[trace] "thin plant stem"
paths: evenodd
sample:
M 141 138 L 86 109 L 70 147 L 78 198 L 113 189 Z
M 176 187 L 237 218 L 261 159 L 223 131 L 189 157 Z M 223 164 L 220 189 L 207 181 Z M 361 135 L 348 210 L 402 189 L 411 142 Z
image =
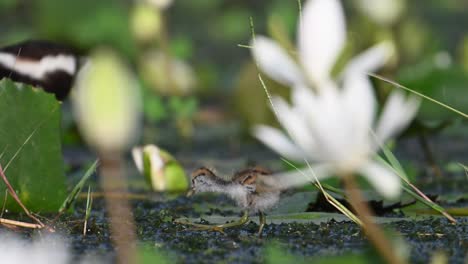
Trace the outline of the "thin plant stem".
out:
M 468 114 L 465 113 L 439 101 L 432 98 L 416 91 L 414 90 L 399 84 L 391 80 L 379 75 L 372 73 L 366 73 L 370 76 L 388 83 L 394 86 L 410 92 L 430 101 L 443 107 L 464 117 L 464 118 L 468 118 Z
M 2 218 L 5 211 L 7 201 L 8 195 L 8 191 L 6 188 L 5 193 L 4 199 L 0 215 L 0 218 Z
M 47 117 L 43 120 L 39 122 L 35 128 L 31 133 L 26 139 L 23 143 L 17 150 L 4 167 L 3 171 L 6 172 L 8 169 L 11 163 L 15 160 L 26 145 L 31 139 L 39 129 L 45 122 L 45 121 L 49 119 L 53 113 L 59 109 L 60 105 L 56 105 L 58 106 L 54 107 Z
M 457 164 L 462 167 L 465 171 L 465 173 L 467 177 L 468 180 L 468 167 L 460 163 Z
M 424 131 L 420 133 L 419 134 L 419 140 L 420 144 L 422 147 L 426 157 L 426 159 L 432 169 L 434 173 L 439 179 L 443 178 L 442 170 L 440 168 L 437 163 L 430 145 L 427 136 Z
M 127 192 L 119 191 L 114 191 L 106 194 L 108 198 L 113 199 L 119 200 L 123 199 L 130 200 L 149 200 L 148 195 L 144 194 L 139 194 Z M 106 195 L 102 192 L 93 192 L 90 194 L 91 198 L 96 199 L 102 198 Z M 77 196 L 81 199 L 87 199 L 88 195 L 85 193 L 81 193 Z
M 405 191 L 419 201 L 442 214 L 447 218 L 453 223 L 457 223 L 456 219 L 454 219 L 451 215 L 447 213 L 445 209 L 435 203 L 414 185 L 409 181 L 407 176 L 403 168 L 396 157 L 394 155 L 384 144 L 377 142 L 377 143 L 383 151 L 384 154 L 387 160 L 385 160 L 381 157 L 377 155 L 377 159 L 384 164 L 396 174 L 408 185 L 414 190 L 414 193 L 411 189 L 404 185 L 401 186 Z M 374 138 L 376 134 L 371 131 Z
M 159 34 L 159 45 L 163 55 L 163 59 L 164 63 L 163 69 L 167 83 L 166 81 L 167 86 L 165 92 L 168 93 L 173 93 L 175 90 L 175 82 L 174 78 L 172 62 L 172 58 L 170 50 L 170 39 L 167 21 L 167 19 L 165 15 L 161 13 L 161 28 Z
M 91 194 L 91 186 L 88 186 L 87 198 L 86 207 L 85 218 L 83 228 L 83 236 L 86 236 L 87 232 L 88 221 L 91 213 L 92 203 L 92 198 L 90 194 Z
M 0 224 L 8 226 L 15 226 L 19 227 L 35 229 L 40 229 L 44 227 L 38 224 L 29 223 L 13 220 L 2 218 L 0 218 Z
M 4 173 L 4 171 L 1 165 L 0 166 L 0 175 L 10 194 L 17 203 L 23 210 L 29 218 L 30 218 L 38 224 L 39 226 L 44 227 L 46 226 L 36 217 L 32 214 L 31 213 L 21 201 L 19 197 L 17 195 L 13 187 L 12 187 Z
M 305 162 L 308 166 L 310 170 L 310 174 L 315 178 L 310 178 L 310 183 L 317 187 L 323 194 L 327 201 L 329 203 L 333 206 L 339 211 L 346 216 L 351 220 L 357 224 L 362 226 L 362 223 L 358 217 L 331 195 L 327 192 L 316 176 L 310 164 L 306 159 Z M 293 168 L 300 172 L 305 178 L 309 178 L 311 176 L 306 175 L 305 173 L 292 163 L 286 159 L 285 158 L 281 158 L 283 161 Z
M 386 261 L 388 263 L 393 264 L 397 264 L 404 262 L 396 255 L 392 245 L 386 238 L 383 231 L 372 219 L 372 211 L 364 200 L 363 196 L 358 187 L 355 181 L 354 175 L 348 174 L 350 175 L 344 175 L 343 179 L 349 202 L 354 209 L 356 213 L 363 223 L 362 228 L 368 238 L 382 256 Z
M 63 213 L 64 212 L 70 208 L 72 204 L 76 201 L 77 196 L 78 196 L 87 180 L 94 174 L 99 163 L 99 160 L 96 160 L 86 171 L 80 180 L 75 186 L 72 191 L 68 196 L 61 206 L 59 210 L 59 214 Z
M 405 191 L 414 197 L 419 200 L 418 197 L 422 199 L 423 204 L 425 200 L 426 201 L 428 206 L 442 214 L 454 224 L 456 224 L 457 220 L 450 215 L 445 209 L 434 202 L 421 191 L 409 181 L 405 181 L 417 194 L 418 195 L 414 195 L 414 194 L 410 189 L 403 187 Z
M 106 209 L 109 217 L 111 236 L 117 255 L 117 263 L 125 264 L 130 263 L 135 263 L 136 257 L 136 239 L 134 223 L 130 205 L 127 199 L 122 199 L 116 200 L 111 197 L 111 192 L 126 190 L 127 188 L 126 180 L 121 168 L 123 163 L 122 157 L 119 154 L 115 155 L 105 153 L 107 155 L 101 155 L 101 159 L 102 163 L 101 168 L 100 183 L 103 190 L 106 205 Z

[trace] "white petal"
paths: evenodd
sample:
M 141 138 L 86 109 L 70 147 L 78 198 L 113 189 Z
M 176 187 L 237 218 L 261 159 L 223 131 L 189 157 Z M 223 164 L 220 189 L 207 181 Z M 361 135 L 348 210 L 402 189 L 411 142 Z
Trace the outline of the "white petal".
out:
M 312 81 L 317 85 L 329 79 L 331 70 L 335 63 L 343 48 L 346 36 L 345 19 L 341 4 L 338 0 L 309 0 L 304 6 L 302 19 L 299 23 L 298 41 L 299 57 L 307 73 Z
M 354 150 L 349 148 L 354 144 L 349 135 L 349 131 L 351 130 L 352 118 L 346 109 L 342 99 L 341 92 L 333 86 L 328 86 L 327 89 L 322 89 L 315 102 L 317 110 L 313 117 L 313 122 L 309 123 L 315 142 L 320 153 L 317 160 L 328 162 L 337 162 L 349 156 L 350 151 Z
M 132 149 L 132 156 L 134 161 L 137 168 L 140 173 L 143 173 L 143 148 L 141 147 L 135 147 L 133 148 Z
M 254 127 L 252 132 L 255 137 L 274 151 L 286 158 L 299 162 L 304 162 L 304 155 L 302 150 L 291 142 L 280 130 L 267 126 L 262 125 L 258 125 Z
M 252 50 L 253 56 L 259 68 L 272 79 L 285 85 L 292 85 L 303 81 L 303 76 L 301 70 L 297 65 L 284 50 L 283 48 L 279 46 L 276 42 L 266 37 L 258 36 L 252 41 Z
M 359 171 L 369 182 L 380 194 L 387 198 L 392 199 L 396 198 L 400 195 L 401 191 L 401 181 L 400 177 L 396 174 L 389 168 L 387 168 L 375 162 L 369 162 L 359 170 Z
M 272 106 L 278 120 L 284 129 L 298 146 L 305 151 L 305 153 L 309 159 L 313 159 L 317 154 L 315 142 L 308 125 L 308 120 L 307 116 L 303 116 L 298 110 L 293 107 L 289 107 L 288 103 L 280 97 L 272 97 Z
M 299 105 L 304 104 L 308 105 L 312 103 L 315 99 L 316 97 L 312 90 L 307 87 L 303 85 L 296 85 L 298 86 L 294 86 L 291 94 L 292 98 L 291 97 L 293 105 Z
M 160 170 L 164 167 L 164 163 L 165 163 L 160 153 L 160 149 L 155 145 L 151 144 L 147 145 L 143 148 L 143 153 L 144 155 L 149 157 L 151 169 L 152 171 L 156 171 Z
M 383 66 L 394 52 L 394 46 L 389 42 L 383 42 L 372 47 L 355 57 L 350 61 L 348 63 L 343 73 L 343 77 L 354 74 L 359 73 L 367 73 L 374 72 Z
M 361 73 L 356 73 L 354 74 L 346 75 L 344 82 L 343 100 L 346 107 L 346 110 L 352 120 L 352 131 L 349 131 L 350 135 L 357 145 L 361 145 L 368 141 L 375 113 L 375 99 L 372 85 L 367 76 Z M 365 148 L 369 146 L 361 146 Z
M 316 104 L 317 96 L 307 87 L 300 85 L 298 85 L 292 88 L 291 95 L 291 99 L 293 107 L 306 119 L 307 123 L 314 122 L 313 117 L 316 113 L 318 109 Z
M 263 177 L 262 180 L 263 183 L 270 188 L 282 190 L 301 186 L 312 183 L 330 176 L 331 169 L 331 165 L 321 163 L 312 165 L 311 168 L 306 167 L 301 169 L 296 170 L 287 172 L 274 174 L 270 177 Z
M 401 91 L 395 91 L 390 94 L 380 118 L 378 125 L 376 129 L 377 143 L 379 144 L 383 144 L 390 138 L 394 136 L 402 130 L 412 121 L 416 114 L 418 110 L 421 101 L 420 98 L 414 96 L 410 96 L 406 99 L 405 96 Z

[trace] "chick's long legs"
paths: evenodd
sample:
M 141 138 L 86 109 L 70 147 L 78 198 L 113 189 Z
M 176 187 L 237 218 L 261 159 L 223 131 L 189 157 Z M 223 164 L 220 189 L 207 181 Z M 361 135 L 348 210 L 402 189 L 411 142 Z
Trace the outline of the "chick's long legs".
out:
M 258 237 L 261 238 L 262 238 L 262 233 L 264 226 L 266 222 L 266 218 L 265 214 L 261 211 L 257 212 L 259 213 L 259 224 Z
M 235 227 L 243 225 L 247 223 L 249 219 L 248 211 L 244 211 L 242 216 L 239 220 L 232 222 L 224 224 L 213 225 L 209 225 L 193 223 L 188 221 L 176 221 L 176 223 L 193 226 L 193 230 L 197 230 L 200 231 L 202 230 L 215 231 L 219 232 L 224 233 L 223 231 L 226 227 L 227 228 Z
M 243 225 L 247 223 L 249 219 L 248 212 L 244 211 L 242 216 L 239 220 L 232 222 L 224 224 L 212 225 L 199 224 L 187 221 L 176 220 L 176 223 L 185 225 L 189 225 L 194 227 L 193 230 L 200 231 L 204 230 L 215 231 L 222 233 L 223 233 L 224 229 L 227 228 L 235 227 Z M 266 223 L 266 218 L 265 214 L 261 211 L 259 211 L 259 224 L 258 237 L 262 239 L 262 232 L 264 227 Z

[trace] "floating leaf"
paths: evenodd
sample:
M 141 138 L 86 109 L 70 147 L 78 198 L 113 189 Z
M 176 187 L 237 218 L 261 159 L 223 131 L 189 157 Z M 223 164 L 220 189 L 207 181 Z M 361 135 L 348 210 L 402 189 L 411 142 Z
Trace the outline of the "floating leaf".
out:
M 339 222 L 342 221 L 351 221 L 348 217 L 338 213 L 314 212 L 305 212 L 301 213 L 277 214 L 267 214 L 266 221 L 267 224 L 296 223 L 313 223 L 317 224 L 324 223 L 334 220 Z M 204 215 L 199 218 L 182 218 L 174 220 L 177 222 L 182 222 L 187 221 L 196 223 L 200 221 L 200 219 L 207 221 L 211 224 L 222 224 L 233 221 L 237 221 L 240 217 L 232 216 L 210 215 Z M 423 217 L 374 217 L 373 219 L 378 223 L 389 223 L 401 221 L 412 221 L 420 219 L 426 219 Z M 251 216 L 249 220 L 258 224 L 258 217 Z
M 307 210 L 311 201 L 315 200 L 317 196 L 317 192 L 298 192 L 300 193 L 296 193 L 291 196 L 285 197 L 281 199 L 277 207 L 274 208 L 271 212 L 271 213 L 276 214 L 288 213 L 299 212 L 303 212 Z

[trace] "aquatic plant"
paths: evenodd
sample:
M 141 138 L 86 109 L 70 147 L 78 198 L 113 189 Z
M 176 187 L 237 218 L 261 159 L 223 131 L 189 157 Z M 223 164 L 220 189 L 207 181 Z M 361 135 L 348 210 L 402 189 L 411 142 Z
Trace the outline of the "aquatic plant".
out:
M 178 192 L 187 190 L 189 186 L 188 178 L 181 164 L 168 152 L 160 148 L 153 144 L 132 148 L 132 157 L 139 172 L 144 175 L 151 189 L 155 191 L 161 191 Z
M 380 44 L 351 60 L 341 74 L 339 82 L 333 80 L 330 72 L 343 46 L 345 34 L 344 16 L 339 1 L 315 0 L 305 4 L 302 21 L 299 25 L 297 57 L 301 63 L 300 67 L 273 41 L 265 37 L 257 37 L 253 41 L 253 55 L 261 70 L 273 79 L 291 86 L 291 104 L 287 103 L 282 97 L 271 96 L 271 102 L 279 122 L 286 131 L 289 137 L 277 128 L 261 125 L 254 127 L 253 134 L 262 142 L 286 158 L 299 162 L 309 162 L 319 180 L 331 175 L 345 175 L 356 172 L 361 174 L 384 196 L 394 198 L 400 193 L 400 179 L 392 170 L 373 160 L 375 154 L 383 144 L 407 126 L 417 112 L 420 100 L 412 96 L 407 98 L 399 91 L 395 91 L 390 94 L 379 118 L 375 123 L 377 107 L 373 88 L 366 73 L 382 66 L 392 50 L 387 43 Z
M 372 71 L 383 65 L 391 50 L 387 43 L 380 44 L 349 62 L 337 81 L 332 78 L 332 70 L 344 45 L 346 31 L 342 7 L 338 0 L 311 0 L 306 3 L 299 25 L 297 58 L 300 62 L 299 67 L 278 44 L 264 37 L 258 37 L 253 40 L 253 55 L 259 67 L 272 78 L 291 87 L 291 105 L 280 97 L 269 97 L 273 109 L 281 125 L 286 131 L 289 137 L 279 130 L 268 126 L 255 126 L 253 132 L 256 138 L 285 157 L 309 165 L 313 181 L 336 175 L 343 180 L 348 200 L 363 223 L 362 227 L 368 237 L 388 263 L 397 263 L 401 262 L 383 232 L 371 219 L 372 211 L 366 204 L 354 178 L 354 174 L 361 174 L 383 195 L 389 198 L 396 198 L 401 192 L 400 178 L 392 169 L 375 160 L 375 155 L 383 144 L 407 126 L 416 114 L 421 100 L 412 96 L 405 98 L 404 94 L 396 90 L 390 94 L 378 121 L 374 123 L 377 110 L 375 96 L 367 72 Z M 304 172 L 300 171 L 284 174 L 283 184 L 297 185 L 304 178 Z
M 303 13 L 298 24 L 297 41 L 297 52 L 284 50 L 278 43 L 267 37 L 257 35 L 252 41 L 252 54 L 259 68 L 272 79 L 288 86 L 295 87 L 309 87 L 317 91 L 329 86 L 333 80 L 332 71 L 345 44 L 346 38 L 346 31 L 345 18 L 339 1 L 316 0 L 307 2 L 303 9 Z M 357 72 L 361 73 L 372 72 L 381 67 L 392 54 L 393 50 L 392 44 L 388 42 L 382 42 L 372 47 L 351 59 L 340 73 L 340 80 L 343 80 Z M 298 63 L 294 61 L 293 57 L 297 57 Z M 287 54 L 291 52 L 294 56 Z
M 83 68 L 78 76 L 73 104 L 77 122 L 86 141 L 96 152 L 99 156 L 101 164 L 100 169 L 100 183 L 102 187 L 110 220 L 110 226 L 113 242 L 116 247 L 118 258 L 118 263 L 133 263 L 135 256 L 135 229 L 130 206 L 125 199 L 117 201 L 111 198 L 111 193 L 117 191 L 126 191 L 127 187 L 126 177 L 123 172 L 123 155 L 130 147 L 139 134 L 140 124 L 140 114 L 141 105 L 138 86 L 135 77 L 118 55 L 109 49 L 101 49 L 95 51 L 91 56 L 89 64 Z

